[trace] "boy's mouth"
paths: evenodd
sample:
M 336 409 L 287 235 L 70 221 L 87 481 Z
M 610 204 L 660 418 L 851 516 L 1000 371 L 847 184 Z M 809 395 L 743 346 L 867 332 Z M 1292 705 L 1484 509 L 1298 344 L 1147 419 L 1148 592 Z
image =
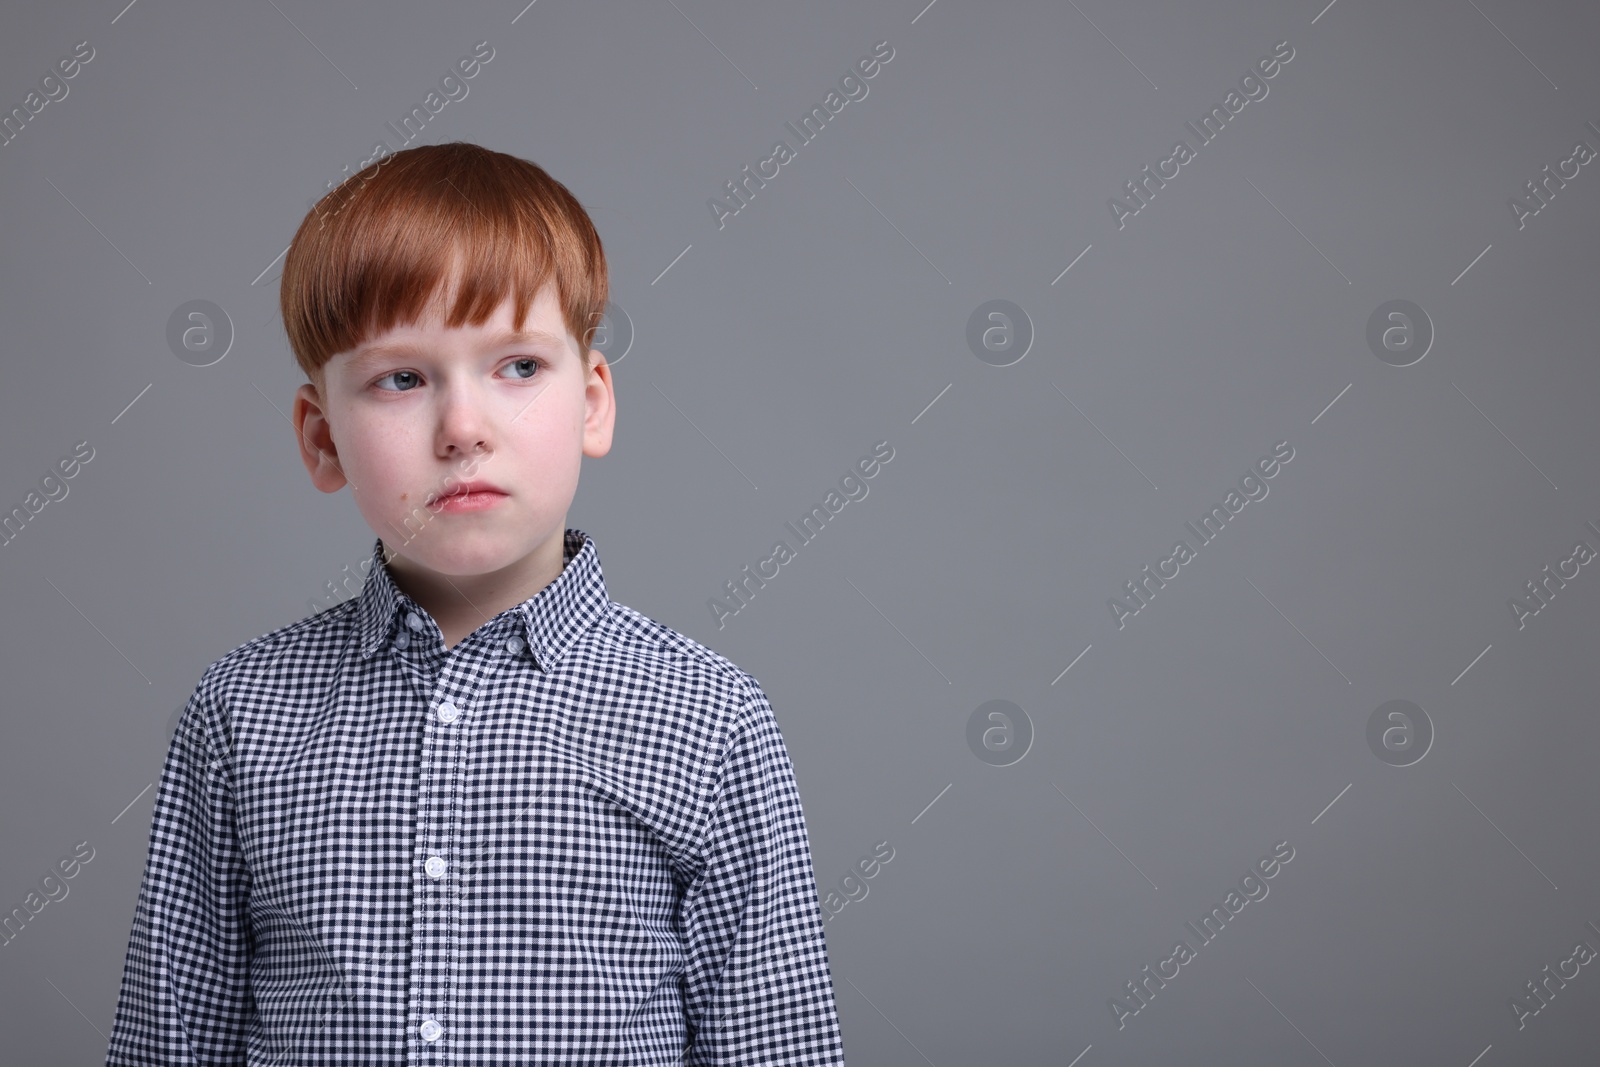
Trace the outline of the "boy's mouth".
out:
M 474 481 L 455 486 L 448 492 L 436 495 L 430 503 L 432 507 L 453 512 L 471 510 L 487 507 L 508 496 L 504 491 L 488 482 Z
M 506 495 L 503 490 L 493 484 L 481 481 L 462 483 L 440 497 L 441 499 L 460 495 L 466 495 L 480 493 L 488 493 L 502 495 Z

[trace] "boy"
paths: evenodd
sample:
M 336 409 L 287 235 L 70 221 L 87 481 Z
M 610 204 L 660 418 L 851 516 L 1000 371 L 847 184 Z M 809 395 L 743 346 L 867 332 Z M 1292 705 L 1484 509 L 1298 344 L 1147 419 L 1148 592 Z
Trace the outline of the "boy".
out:
M 205 670 L 181 717 L 163 769 L 107 1062 L 116 1065 L 843 1064 L 840 1034 L 808 840 L 791 764 L 769 702 L 755 679 L 712 651 L 608 597 L 594 540 L 565 524 L 582 457 L 608 453 L 615 415 L 612 374 L 590 342 L 608 301 L 601 242 L 578 200 L 536 164 L 464 143 L 412 147 L 364 168 L 326 196 L 301 223 L 285 262 L 280 309 L 291 346 L 305 375 L 292 412 L 302 459 L 318 490 L 349 488 L 378 542 L 361 595 L 239 646 Z

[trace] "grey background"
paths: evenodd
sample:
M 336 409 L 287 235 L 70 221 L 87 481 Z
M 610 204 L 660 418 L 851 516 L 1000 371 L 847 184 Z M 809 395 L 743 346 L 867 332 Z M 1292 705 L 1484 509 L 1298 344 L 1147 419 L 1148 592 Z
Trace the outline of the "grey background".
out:
M 298 378 L 276 311 L 281 252 L 315 197 L 361 159 L 481 39 L 496 55 L 419 140 L 469 140 L 538 161 L 592 212 L 637 339 L 615 368 L 619 416 L 612 454 L 589 462 L 568 522 L 595 536 L 612 596 L 719 650 L 759 678 L 773 702 L 798 774 L 822 894 L 884 839 L 896 854 L 826 926 L 846 1053 L 851 1064 L 1565 1064 L 1596 1047 L 1600 978 L 1589 965 L 1520 1030 L 1508 1000 L 1600 926 L 1595 702 L 1600 580 L 1587 566 L 1520 630 L 1507 602 L 1600 524 L 1595 465 L 1597 164 L 1588 165 L 1520 230 L 1506 200 L 1583 140 L 1600 149 L 1600 13 L 1591 4 L 1481 0 L 1378 3 L 716 3 L 199 4 L 8 5 L 0 19 L 0 111 L 9 110 L 81 39 L 97 54 L 0 155 L 1 506 L 9 511 L 81 439 L 96 456 L 0 555 L 6 744 L 0 747 L 0 910 L 20 906 L 56 861 L 85 839 L 96 855 L 0 953 L 0 1017 L 11 1063 L 90 1063 L 103 1059 L 171 716 L 215 658 L 296 618 L 373 540 L 349 499 L 316 493 L 299 464 L 287 415 Z M 870 487 L 720 630 L 706 605 L 882 439 L 896 450 Z M 1281 439 L 1296 457 L 1122 630 L 1105 605 Z M 882 39 L 895 54 L 856 100 L 719 231 L 708 205 Z M 1108 1004 L 1282 840 L 1296 858 L 1122 1030 Z M 1296 56 L 1120 231 L 1106 204 L 1283 39 Z M 1419 303 L 1438 332 L 1427 357 L 1404 369 L 1379 361 L 1364 340 L 1368 316 L 1392 298 Z M 225 359 L 197 369 L 167 348 L 168 315 L 193 298 L 224 307 L 237 334 Z M 1437 734 L 1421 762 L 1394 768 L 1367 747 L 1367 718 L 1393 698 L 1421 705 Z M 1025 359 L 995 368 L 967 348 L 967 317 L 990 298 L 1016 302 L 1036 333 Z M 968 717 L 995 698 L 1016 702 L 1034 730 L 1023 760 L 992 767 L 967 747 Z

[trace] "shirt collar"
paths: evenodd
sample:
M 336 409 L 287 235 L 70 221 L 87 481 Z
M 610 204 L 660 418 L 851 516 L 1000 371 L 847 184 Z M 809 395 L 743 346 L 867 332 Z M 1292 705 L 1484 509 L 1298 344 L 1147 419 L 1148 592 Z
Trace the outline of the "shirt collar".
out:
M 609 600 L 595 542 L 584 531 L 568 528 L 563 535 L 563 571 L 537 594 L 498 615 L 494 621 L 507 635 L 521 634 L 542 670 L 549 670 L 577 638 L 608 609 Z M 427 619 L 425 610 L 397 587 L 389 570 L 381 537 L 375 540 L 371 567 L 358 600 L 356 625 L 362 659 L 367 659 L 392 640 L 396 627 L 405 626 L 405 617 L 413 611 Z

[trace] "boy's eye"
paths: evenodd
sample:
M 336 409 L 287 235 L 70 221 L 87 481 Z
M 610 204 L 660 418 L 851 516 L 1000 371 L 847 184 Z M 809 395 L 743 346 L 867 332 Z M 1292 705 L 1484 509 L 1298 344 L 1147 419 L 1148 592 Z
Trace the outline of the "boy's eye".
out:
M 414 383 L 417 376 L 416 372 L 406 370 L 402 370 L 386 375 L 377 382 L 382 389 L 384 383 L 392 380 L 405 378 L 410 380 Z M 412 385 L 408 385 L 401 388 L 385 391 L 410 391 Z
M 542 361 L 531 357 L 525 357 L 512 362 L 506 366 L 515 369 L 514 377 L 525 379 L 533 376 L 537 369 L 542 365 Z
M 402 370 L 389 373 L 378 380 L 377 386 L 385 391 L 411 391 L 417 387 L 419 376 L 416 371 Z M 547 366 L 543 360 L 532 357 L 526 357 L 511 362 L 506 366 L 513 369 L 513 377 L 522 380 L 526 380 L 534 376 L 538 370 Z M 397 383 L 392 387 L 386 384 L 391 382 Z

